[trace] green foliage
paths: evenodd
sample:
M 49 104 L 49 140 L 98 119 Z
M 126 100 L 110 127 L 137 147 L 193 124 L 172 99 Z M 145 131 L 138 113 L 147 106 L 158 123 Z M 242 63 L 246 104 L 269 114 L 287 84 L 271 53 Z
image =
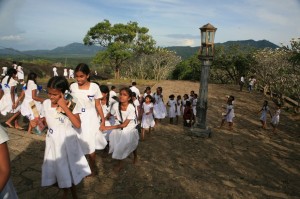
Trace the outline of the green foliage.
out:
M 116 24 L 112 26 L 108 20 L 104 20 L 104 21 L 97 24 L 89 30 L 83 40 L 85 45 L 99 45 L 106 48 L 105 52 L 96 58 L 93 62 L 98 63 L 103 61 L 108 63 L 108 59 L 110 65 L 115 68 L 116 74 L 116 78 L 119 78 L 119 70 L 126 61 L 134 56 L 137 56 L 141 54 L 151 54 L 155 49 L 155 42 L 150 35 L 147 34 L 149 30 L 144 27 L 139 27 L 137 22 L 129 22 L 126 24 Z
M 172 79 L 183 80 L 200 80 L 201 70 L 201 63 L 198 58 L 197 54 L 194 54 L 193 56 L 181 62 L 176 66 L 174 71 L 172 73 Z

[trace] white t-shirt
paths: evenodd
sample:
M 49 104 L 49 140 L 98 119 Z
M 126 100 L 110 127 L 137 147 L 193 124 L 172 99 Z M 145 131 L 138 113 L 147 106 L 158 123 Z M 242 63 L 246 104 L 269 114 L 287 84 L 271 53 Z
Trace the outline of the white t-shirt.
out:
M 115 103 L 112 108 L 111 110 L 111 114 L 115 116 L 118 122 L 119 121 L 123 122 L 127 119 L 130 120 L 129 124 L 124 128 L 122 129 L 125 131 L 130 131 L 130 130 L 135 128 L 137 124 L 136 123 L 136 115 L 135 111 L 136 111 L 133 105 L 131 104 L 129 104 L 125 112 L 120 110 L 119 112 L 119 103 Z M 121 120 L 120 112 L 121 111 L 122 117 L 122 119 Z
M 240 80 L 240 81 L 244 83 L 245 81 L 243 75 Z
M 140 93 L 139 89 L 135 86 L 131 86 L 133 87 L 130 87 L 131 91 L 136 93 L 137 98 L 140 97 Z

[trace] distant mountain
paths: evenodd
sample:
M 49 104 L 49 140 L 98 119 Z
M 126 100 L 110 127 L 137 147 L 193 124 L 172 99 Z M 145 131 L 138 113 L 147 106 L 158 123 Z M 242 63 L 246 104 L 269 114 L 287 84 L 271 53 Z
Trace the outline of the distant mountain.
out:
M 261 40 L 257 41 L 251 40 L 243 40 L 239 41 L 229 41 L 222 43 L 216 43 L 215 46 L 222 45 L 226 47 L 233 45 L 239 45 L 243 50 L 243 46 L 245 48 L 253 47 L 251 48 L 261 49 L 268 48 L 275 49 L 279 47 L 273 43 L 266 40 Z M 165 47 L 168 49 L 176 52 L 177 54 L 178 55 L 182 57 L 182 59 L 185 59 L 190 57 L 196 53 L 197 53 L 200 47 L 180 46 L 174 46 L 170 47 Z
M 96 53 L 104 49 L 103 47 L 95 46 L 87 46 L 81 43 L 72 43 L 65 46 L 56 48 L 51 50 L 38 50 L 20 51 L 13 49 L 0 49 L 0 55 L 17 55 L 22 56 L 20 55 L 27 56 L 25 55 L 29 56 L 50 57 L 92 57 L 96 55 Z
M 67 58 L 76 57 L 91 57 L 95 56 L 97 52 L 106 49 L 98 46 L 87 46 L 81 43 L 71 43 L 71 44 L 53 49 L 54 50 L 40 50 L 20 51 L 10 48 L 0 49 L 0 56 L 11 56 L 28 57 L 33 56 L 35 57 L 56 58 L 69 57 Z M 239 45 L 242 47 L 251 47 L 259 49 L 266 48 L 270 48 L 274 49 L 280 47 L 266 40 L 255 41 L 253 40 L 243 40 L 241 41 L 229 41 L 222 43 L 216 43 L 216 47 L 218 45 L 230 46 L 231 45 Z M 185 59 L 193 55 L 199 51 L 199 47 L 180 46 L 173 46 L 169 47 L 165 47 L 168 49 L 176 52 L 180 56 Z

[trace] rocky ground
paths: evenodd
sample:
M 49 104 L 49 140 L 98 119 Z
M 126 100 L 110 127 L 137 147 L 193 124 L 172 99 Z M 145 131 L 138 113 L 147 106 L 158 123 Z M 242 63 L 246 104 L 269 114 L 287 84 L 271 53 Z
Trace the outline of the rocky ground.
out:
M 300 117 L 283 110 L 281 116 L 279 128 L 276 134 L 272 133 L 269 123 L 267 131 L 260 128 L 258 112 L 265 98 L 259 93 L 238 92 L 238 86 L 218 85 L 210 84 L 209 89 L 209 105 L 207 122 L 212 131 L 212 138 L 202 138 L 191 136 L 188 129 L 183 127 L 180 120 L 179 125 L 171 125 L 167 118 L 155 127 L 155 131 L 150 135 L 146 134 L 146 141 L 140 142 L 138 147 L 139 161 L 137 165 L 132 165 L 132 156 L 125 160 L 125 168 L 117 175 L 112 172 L 112 168 L 115 162 L 111 157 L 102 151 L 97 151 L 97 167 L 98 173 L 96 177 L 84 179 L 77 187 L 79 198 L 110 198 L 114 199 L 163 198 L 293 198 L 300 198 Z M 11 129 L 7 129 L 10 139 L 8 143 L 11 157 L 12 177 L 15 187 L 20 198 L 59 198 L 62 192 L 56 187 L 41 188 L 40 184 L 41 178 L 41 167 L 45 145 L 43 136 L 29 135 L 22 131 Z M 162 86 L 165 99 L 172 93 L 176 95 L 188 93 L 192 90 L 198 93 L 199 83 L 180 81 L 163 81 L 152 87 Z M 236 116 L 234 120 L 234 129 L 230 132 L 226 127 L 218 129 L 221 119 L 226 95 L 234 95 Z M 1 116 L 1 123 L 6 119 Z M 271 110 L 275 107 L 271 102 Z

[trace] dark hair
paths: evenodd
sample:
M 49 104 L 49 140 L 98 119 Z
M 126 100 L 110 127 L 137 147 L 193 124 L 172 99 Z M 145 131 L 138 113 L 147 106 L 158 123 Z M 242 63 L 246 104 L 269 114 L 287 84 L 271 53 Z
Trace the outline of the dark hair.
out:
M 187 107 L 191 106 L 191 102 L 190 101 L 186 101 L 186 106 L 189 106 Z
M 181 95 L 179 95 L 178 94 L 177 99 L 180 98 L 181 100 Z
M 136 82 L 134 80 L 132 83 L 132 86 L 135 86 L 136 84 Z
M 103 93 L 107 93 L 106 100 L 106 104 L 108 108 L 109 105 L 109 90 L 108 86 L 104 85 L 100 85 L 99 87 L 101 92 Z
M 90 75 L 90 71 L 89 66 L 87 64 L 83 63 L 79 63 L 76 67 L 75 69 L 75 73 L 80 71 L 81 72 L 85 74 L 86 75 Z M 89 76 L 87 80 L 90 81 L 90 76 Z
M 111 87 L 111 91 L 112 90 L 116 88 L 113 84 Z
M 15 64 L 18 62 L 14 61 L 11 63 Z
M 10 70 L 9 68 L 5 77 L 7 76 L 10 78 L 7 79 L 7 83 L 5 84 L 9 84 L 10 80 L 13 76 L 15 74 L 17 74 L 17 70 L 13 68 L 10 68 Z
M 133 104 L 132 98 L 133 94 L 131 93 L 133 93 L 130 88 L 126 87 L 124 87 L 120 89 L 120 94 L 122 90 L 123 91 L 127 92 L 130 98 L 129 103 Z
M 136 99 L 136 93 L 134 92 L 132 92 L 132 97 L 135 97 Z
M 150 90 L 151 92 L 151 88 L 148 86 L 147 86 L 144 92 L 145 93 Z
M 197 99 L 198 95 L 194 93 L 194 97 L 196 97 Z
M 26 87 L 27 89 L 28 83 L 29 80 L 33 80 L 36 85 L 37 83 L 36 82 L 37 74 L 33 72 L 30 72 L 27 77 Z
M 23 63 L 21 62 L 20 61 L 18 65 L 21 66 L 22 66 Z
M 69 84 L 66 78 L 62 76 L 57 76 L 50 78 L 49 82 L 48 80 L 47 88 L 50 88 L 59 90 L 63 93 L 65 93 L 65 91 L 69 89 Z
M 153 103 L 153 97 L 150 95 L 146 95 L 144 99 L 149 98 L 151 103 L 152 101 Z
M 175 97 L 172 93 L 169 97 L 169 98 L 173 98 L 174 100 Z

